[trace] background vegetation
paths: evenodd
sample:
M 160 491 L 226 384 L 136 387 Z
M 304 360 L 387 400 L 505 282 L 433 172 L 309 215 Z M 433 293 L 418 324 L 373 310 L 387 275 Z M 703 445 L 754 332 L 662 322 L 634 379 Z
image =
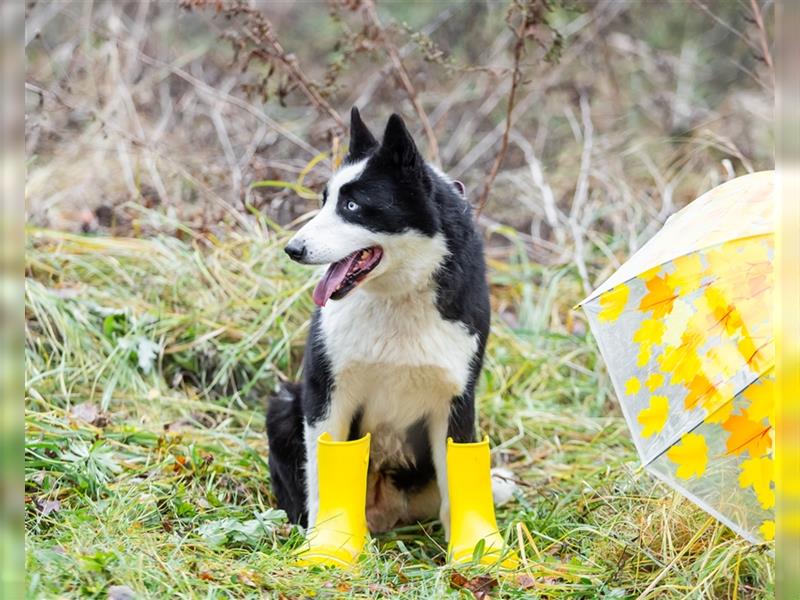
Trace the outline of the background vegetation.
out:
M 613 271 L 687 201 L 732 176 L 772 167 L 770 1 L 681 2 L 557 1 L 380 3 L 364 0 L 253 3 L 220 1 L 124 2 L 99 1 L 27 3 L 27 78 L 26 433 L 27 583 L 29 597 L 362 597 L 767 598 L 774 594 L 771 546 L 753 547 L 642 471 L 593 340 L 575 303 Z M 299 570 L 287 558 L 302 536 L 271 508 L 262 402 L 279 381 L 297 377 L 310 310 L 311 273 L 285 260 L 281 249 L 291 230 L 310 216 L 316 196 L 347 144 L 344 116 L 354 103 L 377 132 L 393 110 L 407 117 L 426 156 L 465 184 L 487 242 L 494 313 L 493 332 L 479 391 L 480 429 L 491 436 L 495 462 L 513 470 L 519 493 L 499 511 L 500 523 L 525 560 L 521 573 L 510 577 L 479 569 L 444 570 L 443 535 L 438 522 L 425 523 L 381 536 L 358 573 Z

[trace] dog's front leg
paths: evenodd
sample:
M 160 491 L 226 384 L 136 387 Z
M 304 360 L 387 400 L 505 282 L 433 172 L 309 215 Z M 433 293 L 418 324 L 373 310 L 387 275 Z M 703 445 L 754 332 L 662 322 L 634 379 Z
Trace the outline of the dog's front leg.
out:
M 475 442 L 475 420 L 474 393 L 472 389 L 468 389 L 463 395 L 455 397 L 447 408 L 430 416 L 429 427 L 430 445 L 441 501 L 439 516 L 445 532 L 445 537 L 449 542 L 451 525 L 447 467 L 447 438 L 452 437 L 455 442 L 461 443 Z
M 353 415 L 349 411 L 344 411 L 333 401 L 328 415 L 311 423 L 306 421 L 304 431 L 306 454 L 306 486 L 307 492 L 306 501 L 308 513 L 308 526 L 312 528 L 316 521 L 319 507 L 318 448 L 318 442 L 320 435 L 327 432 L 336 441 L 346 441 L 350 423 Z
M 430 416 L 428 431 L 433 463 L 435 468 L 437 484 L 441 500 L 439 512 L 440 519 L 445 532 L 445 538 L 448 542 L 450 537 L 449 498 L 446 460 L 449 412 L 442 410 Z

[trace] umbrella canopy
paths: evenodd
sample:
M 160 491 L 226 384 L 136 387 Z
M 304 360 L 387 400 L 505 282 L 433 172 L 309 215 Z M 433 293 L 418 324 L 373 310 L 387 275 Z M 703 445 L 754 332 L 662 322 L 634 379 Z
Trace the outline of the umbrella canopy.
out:
M 659 232 L 602 285 L 582 302 L 643 464 L 651 472 L 749 540 L 759 542 L 774 536 L 774 481 L 772 456 L 774 416 L 774 342 L 772 326 L 774 171 L 746 175 L 714 188 L 671 217 Z

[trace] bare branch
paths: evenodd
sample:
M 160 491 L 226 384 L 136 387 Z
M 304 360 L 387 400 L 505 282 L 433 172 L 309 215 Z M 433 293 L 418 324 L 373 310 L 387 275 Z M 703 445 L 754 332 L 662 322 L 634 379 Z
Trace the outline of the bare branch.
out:
M 489 194 L 507 152 L 509 136 L 512 124 L 512 118 L 517 91 L 522 75 L 520 67 L 520 61 L 525 48 L 525 35 L 526 19 L 523 19 L 515 33 L 517 39 L 514 46 L 514 53 L 511 85 L 508 98 L 506 120 L 500 149 L 493 163 L 477 204 L 476 214 L 480 215 L 488 199 Z
M 422 124 L 428 142 L 429 158 L 433 163 L 440 165 L 439 148 L 431 123 L 418 98 L 417 92 L 403 63 L 399 51 L 395 45 L 391 43 L 379 18 L 374 0 L 366 0 L 364 4 L 367 17 L 378 32 L 379 39 L 389 55 L 396 73 L 412 104 L 416 113 Z

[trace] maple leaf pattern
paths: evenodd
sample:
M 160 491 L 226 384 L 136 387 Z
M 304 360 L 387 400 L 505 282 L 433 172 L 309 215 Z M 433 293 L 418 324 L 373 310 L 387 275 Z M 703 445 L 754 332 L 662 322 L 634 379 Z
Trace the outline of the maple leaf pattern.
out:
M 645 319 L 633 335 L 633 341 L 641 344 L 656 345 L 661 343 L 665 330 L 665 323 L 662 321 L 654 319 Z
M 774 426 L 775 422 L 775 396 L 776 392 L 774 379 L 769 378 L 765 378 L 743 390 L 743 396 L 751 403 L 745 411 L 749 419 L 756 422 L 760 422 L 767 418 L 770 425 Z
M 617 286 L 600 297 L 600 320 L 615 332 L 610 348 L 619 343 L 622 332 L 632 345 L 626 359 L 629 370 L 617 373 L 623 385 L 621 400 L 637 427 L 642 453 L 659 452 L 670 465 L 671 476 L 687 482 L 684 486 L 724 513 L 734 506 L 751 507 L 746 510 L 773 510 L 775 499 L 772 466 L 775 390 L 771 369 L 776 357 L 771 323 L 774 245 L 770 234 L 724 242 L 651 268 L 624 286 Z M 774 522 L 767 513 L 740 515 L 741 525 L 766 541 L 774 537 Z M 705 476 L 732 482 L 732 487 L 720 487 L 716 498 L 713 485 L 689 483 Z M 752 495 L 753 501 L 742 504 L 737 494 Z M 669 448 L 659 447 L 671 439 L 679 440 Z M 733 469 L 730 478 L 719 469 Z
M 641 383 L 637 377 L 633 376 L 626 381 L 625 388 L 625 395 L 636 395 L 640 391 L 641 387 Z
M 646 385 L 649 390 L 653 392 L 664 384 L 665 379 L 663 374 L 659 373 L 651 373 L 646 380 Z
M 687 410 L 692 410 L 702 401 L 711 395 L 716 391 L 716 387 L 702 374 L 698 374 L 693 378 L 688 387 L 688 393 L 684 399 L 684 405 Z
M 753 457 L 760 457 L 771 448 L 770 425 L 765 426 L 760 422 L 753 421 L 746 415 L 735 414 L 729 417 L 721 426 L 730 433 L 726 443 L 726 447 L 728 454 L 738 455 L 746 451 Z
M 645 282 L 649 293 L 644 296 L 641 301 L 639 306 L 639 310 L 644 311 L 651 311 L 653 318 L 659 318 L 663 317 L 671 312 L 673 303 L 677 296 L 676 292 L 668 285 L 668 276 L 655 276 L 650 278 Z
M 759 458 L 751 458 L 742 462 L 739 483 L 740 487 L 744 488 L 752 486 L 757 498 L 760 503 L 762 508 L 766 510 L 774 507 L 775 501 L 775 494 L 770 482 L 774 481 L 773 468 L 773 459 L 766 457 Z
M 775 535 L 775 524 L 774 520 L 764 520 L 761 525 L 759 529 L 765 541 L 770 541 L 774 539 Z
M 599 301 L 602 309 L 598 315 L 599 321 L 616 321 L 624 310 L 631 289 L 626 284 L 622 284 L 615 287 L 601 295 Z
M 637 420 L 643 427 L 640 437 L 648 438 L 662 430 L 667 420 L 669 404 L 667 396 L 652 396 L 648 407 L 638 413 Z
M 694 476 L 699 477 L 705 472 L 708 461 L 708 448 L 705 439 L 702 435 L 695 433 L 687 433 L 682 436 L 681 441 L 667 451 L 667 456 L 670 460 L 678 465 L 676 472 L 677 477 L 684 479 L 689 479 Z

